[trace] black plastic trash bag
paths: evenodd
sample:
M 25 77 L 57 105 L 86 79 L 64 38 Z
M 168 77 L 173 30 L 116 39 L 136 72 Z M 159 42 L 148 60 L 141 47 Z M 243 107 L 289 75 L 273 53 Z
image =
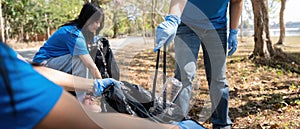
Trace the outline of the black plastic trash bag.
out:
M 167 105 L 164 109 L 162 100 L 156 99 L 158 98 L 152 99 L 151 92 L 148 91 L 142 87 L 134 84 L 129 83 L 125 81 L 121 81 L 124 83 L 119 86 L 113 86 L 109 88 L 104 91 L 101 100 L 101 112 L 114 112 L 123 113 L 136 116 L 143 118 L 148 118 L 148 119 L 156 122 L 165 123 L 169 123 L 175 121 L 180 121 L 184 119 L 185 119 L 182 114 L 179 114 L 182 112 L 180 108 L 175 104 L 171 102 L 167 102 L 166 105 Z
M 152 99 L 153 94 L 149 91 L 145 90 L 142 86 L 140 86 L 126 82 L 127 81 L 121 81 L 124 83 L 117 86 L 113 86 L 105 90 L 101 98 L 101 106 L 102 112 L 114 112 L 123 113 L 143 118 L 147 118 L 153 121 L 164 123 L 169 123 L 173 121 L 180 121 L 184 119 L 181 108 L 172 102 L 169 101 L 167 102 L 160 97 L 153 97 Z M 118 66 L 114 58 L 112 50 L 110 48 L 109 41 L 105 38 L 97 36 L 93 39 L 95 43 L 91 45 L 90 49 L 90 53 L 94 59 L 95 63 L 100 71 L 102 78 L 113 78 L 119 80 L 120 75 Z
M 94 59 L 94 61 L 101 74 L 102 78 L 114 78 L 115 80 L 119 80 L 120 76 L 118 64 L 117 64 L 112 51 L 110 47 L 109 41 L 105 38 L 104 37 L 96 36 L 94 39 L 94 44 L 90 45 L 89 49 L 90 53 L 90 54 Z

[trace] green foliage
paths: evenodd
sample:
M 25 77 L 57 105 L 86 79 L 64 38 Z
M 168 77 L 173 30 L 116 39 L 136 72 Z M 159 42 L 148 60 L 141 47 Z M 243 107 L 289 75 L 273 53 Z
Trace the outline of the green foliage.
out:
M 79 13 L 84 2 L 86 2 L 89 0 L 2 0 L 2 10 L 4 18 L 5 24 L 5 28 L 9 28 L 6 37 L 11 38 L 18 38 L 19 40 L 23 40 L 25 36 L 26 38 L 35 36 L 40 35 L 46 35 L 48 29 L 54 30 L 65 23 L 76 18 Z M 162 21 L 164 16 L 166 15 L 168 11 L 169 1 L 155 1 L 157 2 L 155 7 L 152 7 L 152 1 L 132 0 L 126 0 L 125 4 L 121 6 L 116 5 L 113 0 L 91 0 L 92 4 L 93 3 L 99 4 L 103 9 L 105 14 L 105 24 L 104 28 L 100 33 L 106 36 L 111 36 L 120 35 L 152 33 L 155 26 Z M 157 16 L 153 19 L 152 10 L 154 10 L 154 14 Z
M 79 12 L 82 6 L 83 1 L 75 0 L 50 0 L 52 1 L 44 0 L 3 0 L 1 4 L 3 9 L 2 9 L 6 27 L 10 28 L 8 37 L 13 38 L 17 37 L 19 39 L 23 39 L 26 35 L 30 37 L 39 34 L 45 34 L 48 27 L 52 28 L 56 28 L 69 20 L 74 19 Z
M 66 22 L 74 19 L 79 13 L 81 9 L 83 2 L 84 1 L 74 0 L 52 0 L 48 2 L 45 7 L 45 12 L 49 17 L 49 22 L 48 20 L 49 25 L 47 25 L 51 28 L 57 28 Z

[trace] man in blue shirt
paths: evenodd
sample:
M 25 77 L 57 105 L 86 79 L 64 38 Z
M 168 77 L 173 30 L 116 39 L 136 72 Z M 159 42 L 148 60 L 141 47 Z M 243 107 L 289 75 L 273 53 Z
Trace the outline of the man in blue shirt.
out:
M 183 117 L 187 116 L 189 105 L 189 101 L 191 97 L 192 83 L 196 73 L 196 63 L 200 47 L 202 45 L 205 69 L 210 93 L 213 128 L 231 128 L 232 123 L 228 115 L 229 89 L 226 78 L 226 65 L 227 49 L 229 49 L 228 55 L 231 56 L 236 51 L 238 40 L 237 42 L 238 24 L 242 9 L 242 0 L 171 0 L 170 10 L 164 21 L 157 27 L 156 36 L 156 46 L 154 49 L 155 52 L 165 45 L 169 45 L 174 38 L 176 64 L 175 77 L 183 83 L 183 88 L 178 97 L 176 98 L 175 103 L 183 109 Z M 229 35 L 227 41 L 227 18 L 228 4 L 229 6 L 230 21 L 229 24 Z M 211 115 L 207 115 L 204 120 L 208 119 Z

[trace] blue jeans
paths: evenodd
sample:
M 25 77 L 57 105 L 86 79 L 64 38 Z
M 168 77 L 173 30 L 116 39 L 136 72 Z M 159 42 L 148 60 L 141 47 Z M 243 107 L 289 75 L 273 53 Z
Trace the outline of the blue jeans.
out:
M 65 55 L 57 57 L 52 57 L 47 60 L 43 61 L 42 64 L 43 65 L 47 67 L 51 68 L 64 72 L 77 76 L 87 78 L 91 78 L 91 76 L 88 72 L 88 70 L 78 56 L 73 56 L 69 54 Z M 80 102 L 82 102 L 84 98 L 86 93 L 84 92 L 76 92 L 76 94 L 77 97 Z M 76 81 L 78 80 L 74 80 L 75 88 L 76 88 Z M 76 89 L 74 90 L 76 91 Z
M 210 99 L 211 103 L 211 107 L 212 117 L 213 128 L 230 127 L 232 123 L 228 115 L 229 90 L 226 78 L 226 73 L 227 33 L 227 29 L 225 28 L 214 30 L 207 30 L 199 28 L 188 26 L 182 23 L 178 27 L 176 38 L 175 36 L 175 54 L 176 62 L 175 77 L 183 83 L 183 88 L 178 97 L 176 98 L 175 103 L 180 106 L 183 110 L 183 115 L 186 116 L 189 110 L 189 104 L 191 96 L 192 85 L 199 85 L 197 84 L 193 84 L 193 79 L 195 78 L 196 70 L 196 62 L 198 58 L 199 49 L 201 44 L 203 52 L 204 60 L 204 64 L 206 73 L 206 77 L 209 85 Z

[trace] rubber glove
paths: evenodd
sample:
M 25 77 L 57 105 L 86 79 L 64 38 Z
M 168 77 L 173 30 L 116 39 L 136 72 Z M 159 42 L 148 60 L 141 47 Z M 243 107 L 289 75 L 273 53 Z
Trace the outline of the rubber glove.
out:
M 237 37 L 238 30 L 234 29 L 230 29 L 230 31 L 228 39 L 228 50 L 229 48 L 228 56 L 234 55 L 232 54 L 237 50 L 237 46 L 238 42 Z
M 161 47 L 165 45 L 168 46 L 175 37 L 178 26 L 179 25 L 181 21 L 179 17 L 176 15 L 175 15 L 170 14 L 165 17 L 165 21 L 159 24 L 156 31 L 156 47 L 154 48 L 154 52 L 157 52 Z
M 195 121 L 193 120 L 183 120 L 185 121 L 181 121 L 176 124 L 181 128 L 179 129 L 206 129 L 204 127 Z
M 121 82 L 114 80 L 116 79 L 110 78 L 107 78 L 103 79 L 96 79 L 94 82 L 94 87 L 93 91 L 94 89 L 93 94 L 96 98 L 97 97 L 101 95 L 102 95 L 103 91 L 107 88 L 111 86 L 118 86 L 122 83 Z

